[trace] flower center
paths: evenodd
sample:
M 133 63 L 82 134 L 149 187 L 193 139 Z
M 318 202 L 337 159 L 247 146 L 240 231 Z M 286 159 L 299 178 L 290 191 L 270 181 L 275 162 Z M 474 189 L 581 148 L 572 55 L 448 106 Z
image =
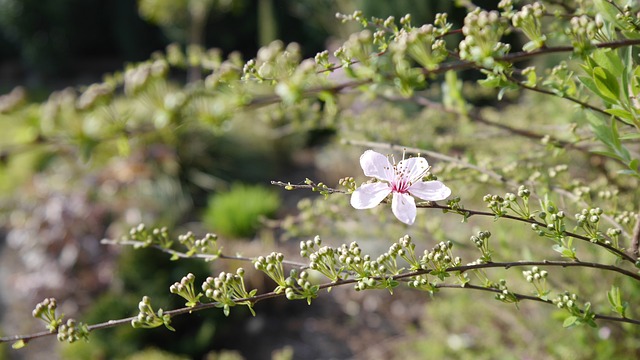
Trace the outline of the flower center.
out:
M 408 192 L 409 187 L 412 185 L 411 181 L 408 177 L 406 172 L 408 170 L 404 168 L 404 171 L 400 171 L 396 165 L 394 165 L 394 172 L 395 178 L 393 182 L 391 183 L 392 191 L 403 194 Z

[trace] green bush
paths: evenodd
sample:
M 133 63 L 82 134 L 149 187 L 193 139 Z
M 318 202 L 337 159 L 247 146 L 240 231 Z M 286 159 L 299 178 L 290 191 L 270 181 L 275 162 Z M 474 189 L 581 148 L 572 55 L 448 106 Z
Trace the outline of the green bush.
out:
M 207 227 L 222 235 L 230 237 L 249 237 L 254 236 L 258 228 L 260 218 L 274 215 L 280 204 L 280 199 L 277 194 L 261 186 L 254 186 L 239 184 L 234 184 L 228 192 L 216 194 L 210 198 L 203 220 Z

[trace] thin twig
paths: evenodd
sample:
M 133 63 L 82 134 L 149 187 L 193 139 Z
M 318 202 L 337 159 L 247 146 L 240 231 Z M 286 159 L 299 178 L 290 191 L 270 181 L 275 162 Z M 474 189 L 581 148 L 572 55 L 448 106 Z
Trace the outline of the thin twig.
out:
M 419 153 L 426 154 L 431 157 L 456 164 L 466 168 L 472 169 L 484 174 L 494 179 L 503 184 L 516 188 L 520 185 L 492 170 L 481 167 L 450 156 L 433 151 L 394 144 L 367 141 L 349 140 L 342 140 L 345 144 L 398 151 L 405 150 L 414 153 Z M 551 190 L 559 194 L 568 198 L 584 207 L 590 206 L 576 195 L 558 186 L 550 186 Z M 631 235 L 617 222 L 610 215 L 602 214 L 601 217 L 621 231 L 623 236 L 628 237 Z
M 176 257 L 184 259 L 201 259 L 207 261 L 218 259 L 233 260 L 253 262 L 256 258 L 237 256 L 232 256 L 221 254 L 217 255 L 197 253 L 192 255 L 155 244 L 149 244 L 141 241 L 123 240 L 119 240 L 103 239 L 100 243 L 108 245 L 123 245 L 141 248 L 150 247 L 161 251 Z M 297 262 L 284 260 L 282 264 L 304 269 L 308 268 L 308 264 L 305 264 Z
M 527 261 L 479 264 L 467 265 L 448 268 L 445 272 L 462 272 L 490 268 L 501 268 L 508 269 L 512 267 L 531 266 L 576 267 L 592 268 L 617 272 L 640 281 L 640 275 L 613 266 L 596 263 L 585 262 L 550 261 Z M 165 311 L 162 313 L 172 317 L 221 306 L 218 302 L 213 303 L 200 303 L 194 306 Z M 0 343 L 7 342 L 23 341 L 27 342 L 37 338 L 56 335 L 56 333 L 45 331 L 26 335 L 19 335 L 4 337 L 0 337 Z M 263 300 L 284 296 L 284 292 L 268 292 L 247 298 L 235 299 L 235 304 L 249 303 L 254 304 Z M 121 319 L 113 320 L 88 326 L 89 331 L 104 329 L 127 324 L 138 317 L 129 317 Z M 417 276 L 430 274 L 435 269 L 424 269 L 391 276 L 390 279 L 401 280 Z M 496 289 L 470 284 L 461 285 L 435 284 L 438 288 L 465 288 L 493 292 L 497 292 Z M 640 320 L 595 314 L 595 319 L 640 325 Z M 344 285 L 357 283 L 360 279 L 348 279 L 319 285 L 320 290 Z M 518 299 L 536 301 L 553 305 L 552 301 L 541 299 L 537 297 L 511 292 Z M 373 277 L 374 280 L 385 280 L 380 277 Z
M 465 216 L 470 217 L 475 215 L 478 216 L 497 217 L 493 212 L 465 209 L 455 209 L 446 205 L 440 205 L 434 202 L 423 202 L 415 204 L 418 208 L 446 210 L 455 213 L 464 212 Z M 622 259 L 634 263 L 638 260 L 623 251 L 603 242 L 600 241 L 593 243 L 590 238 L 573 232 L 564 231 L 563 235 L 567 236 L 602 247 L 613 253 Z M 506 214 L 499 217 L 502 218 L 531 224 L 535 224 L 543 228 L 547 225 L 532 219 L 528 219 L 516 216 Z M 272 181 L 272 185 L 287 186 L 291 189 L 309 189 L 310 185 L 295 185 L 286 183 L 279 181 Z M 338 193 L 344 193 L 343 191 L 329 188 L 326 191 Z M 410 148 L 405 148 L 410 152 Z
M 622 124 L 629 126 L 633 126 L 632 125 L 624 121 L 619 117 L 611 114 L 602 109 L 592 105 L 573 97 L 565 95 L 559 95 L 551 91 L 535 86 L 530 86 L 523 83 L 507 75 L 507 79 L 516 85 L 524 89 L 525 89 L 543 94 L 548 95 L 559 97 L 570 101 L 583 107 L 599 113 L 604 115 L 608 117 L 613 117 L 614 119 Z

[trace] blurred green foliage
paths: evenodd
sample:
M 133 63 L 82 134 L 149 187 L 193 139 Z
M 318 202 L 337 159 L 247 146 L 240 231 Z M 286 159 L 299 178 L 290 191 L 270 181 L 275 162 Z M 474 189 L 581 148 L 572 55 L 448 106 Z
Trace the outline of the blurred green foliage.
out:
M 223 192 L 215 194 L 210 197 L 208 206 L 203 216 L 203 221 L 205 225 L 215 232 L 225 236 L 234 238 L 237 237 L 246 238 L 255 235 L 259 227 L 261 218 L 272 217 L 280 207 L 281 203 L 278 194 L 271 189 L 256 185 L 248 185 L 233 183 L 228 192 Z

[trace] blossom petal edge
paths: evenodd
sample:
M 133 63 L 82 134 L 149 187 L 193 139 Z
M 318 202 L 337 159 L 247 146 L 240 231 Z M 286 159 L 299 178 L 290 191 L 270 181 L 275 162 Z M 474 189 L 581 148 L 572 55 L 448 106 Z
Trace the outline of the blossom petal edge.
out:
M 377 182 L 375 183 L 363 184 L 352 193 L 350 202 L 353 207 L 357 209 L 367 209 L 375 207 L 379 204 L 391 193 L 391 189 L 387 183 Z
M 407 194 L 403 194 L 394 192 L 392 202 L 392 211 L 395 216 L 402 222 L 408 225 L 412 225 L 415 220 L 417 211 L 415 201 L 411 196 Z
M 451 190 L 445 185 L 439 181 L 427 181 L 425 182 L 421 181 L 413 184 L 408 189 L 411 194 L 421 199 L 431 201 L 436 201 L 443 200 L 447 198 L 451 195 Z
M 372 177 L 389 182 L 394 179 L 394 171 L 393 166 L 385 155 L 379 153 L 372 150 L 367 150 L 360 156 L 360 164 L 366 176 Z

